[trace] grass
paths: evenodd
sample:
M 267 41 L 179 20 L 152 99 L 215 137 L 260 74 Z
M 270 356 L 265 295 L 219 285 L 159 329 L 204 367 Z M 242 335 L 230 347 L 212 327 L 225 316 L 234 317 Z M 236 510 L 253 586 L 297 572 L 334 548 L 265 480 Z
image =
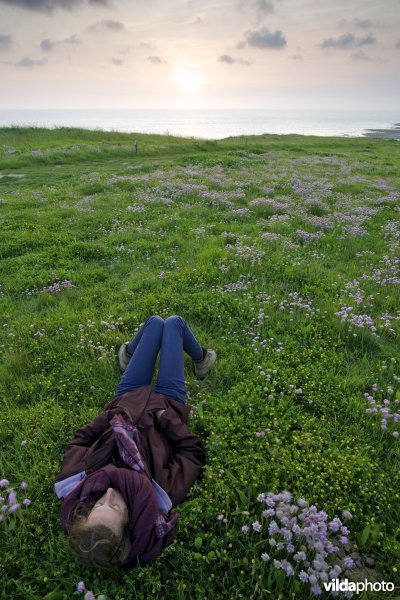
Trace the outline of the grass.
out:
M 10 127 L 0 129 L 0 223 L 1 391 L 0 476 L 32 504 L 5 516 L 1 526 L 0 598 L 66 600 L 75 597 L 77 581 L 113 600 L 156 597 L 165 599 L 310 598 L 310 586 L 289 575 L 274 567 L 273 559 L 292 558 L 271 550 L 258 494 L 287 490 L 327 513 L 330 520 L 348 510 L 354 516 L 349 525 L 352 549 L 373 560 L 379 579 L 399 583 L 399 424 L 392 416 L 382 430 L 382 414 L 365 412 L 388 398 L 392 415 L 398 413 L 399 387 L 399 226 L 399 147 L 395 141 L 268 135 L 212 141 L 114 132 Z M 151 314 L 182 314 L 204 346 L 216 348 L 219 358 L 213 373 L 203 382 L 197 381 L 186 358 L 191 428 L 203 437 L 207 458 L 204 474 L 179 508 L 178 537 L 160 558 L 145 567 L 109 575 L 81 567 L 69 551 L 59 523 L 59 502 L 53 492 L 54 477 L 60 469 L 64 448 L 76 429 L 93 418 L 113 396 L 118 379 L 113 351 Z M 353 308 L 343 323 L 337 314 L 345 305 Z M 269 551 L 272 560 L 264 563 L 260 554 Z M 251 528 L 256 520 L 263 524 L 260 533 Z M 28 482 L 27 492 L 17 489 L 21 481 Z M 139 154 L 133 152 L 133 139 L 138 139 Z M 58 293 L 49 290 L 55 283 L 62 284 Z M 357 323 L 350 323 L 350 314 L 360 315 Z M 377 403 L 371 406 L 365 395 L 371 394 Z

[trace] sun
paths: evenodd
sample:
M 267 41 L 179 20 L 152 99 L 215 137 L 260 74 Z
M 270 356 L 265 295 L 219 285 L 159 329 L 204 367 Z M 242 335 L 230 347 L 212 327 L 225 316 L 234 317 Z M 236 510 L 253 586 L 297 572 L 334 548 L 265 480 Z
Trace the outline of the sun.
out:
M 174 75 L 174 79 L 180 90 L 185 93 L 190 94 L 194 94 L 200 87 L 201 83 L 201 79 L 197 73 L 196 73 L 195 69 L 189 66 L 181 66 L 176 68 Z

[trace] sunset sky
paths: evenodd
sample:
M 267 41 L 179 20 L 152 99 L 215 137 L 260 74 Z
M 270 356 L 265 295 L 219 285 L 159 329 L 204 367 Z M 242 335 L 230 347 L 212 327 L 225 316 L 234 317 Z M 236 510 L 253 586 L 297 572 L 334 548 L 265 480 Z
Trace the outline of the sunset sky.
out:
M 397 109 L 400 105 L 400 0 L 49 0 L 0 0 L 0 108 L 331 108 Z

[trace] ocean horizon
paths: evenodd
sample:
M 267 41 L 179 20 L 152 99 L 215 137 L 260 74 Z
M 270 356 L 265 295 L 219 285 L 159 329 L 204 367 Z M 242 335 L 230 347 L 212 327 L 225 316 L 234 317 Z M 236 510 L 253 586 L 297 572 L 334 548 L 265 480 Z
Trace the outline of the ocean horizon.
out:
M 357 137 L 369 135 L 399 139 L 397 135 L 400 119 L 400 111 L 392 110 L 358 110 L 266 109 L 125 109 L 1 109 L 0 114 L 0 126 L 30 126 L 54 128 L 61 127 L 76 127 L 93 130 L 111 130 L 132 133 L 146 133 L 210 139 L 220 139 L 239 136 L 270 134 L 291 134 L 324 136 Z

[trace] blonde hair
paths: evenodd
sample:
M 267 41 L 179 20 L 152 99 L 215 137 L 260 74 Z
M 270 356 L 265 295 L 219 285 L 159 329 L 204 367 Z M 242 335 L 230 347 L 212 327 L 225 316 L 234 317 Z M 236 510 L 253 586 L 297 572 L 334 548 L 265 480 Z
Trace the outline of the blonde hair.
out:
M 71 514 L 68 538 L 71 548 L 81 561 L 87 565 L 106 570 L 112 569 L 122 565 L 129 555 L 130 547 L 130 543 L 128 531 L 128 525 L 122 526 L 117 534 L 109 528 L 101 524 L 93 525 L 88 525 L 87 520 L 95 501 L 89 502 L 80 502 L 76 505 Z

